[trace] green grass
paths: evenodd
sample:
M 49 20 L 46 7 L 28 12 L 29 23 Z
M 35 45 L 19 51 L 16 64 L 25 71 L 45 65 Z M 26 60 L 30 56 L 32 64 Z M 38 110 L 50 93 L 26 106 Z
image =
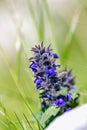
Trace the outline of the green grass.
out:
M 0 62 L 0 130 L 41 130 L 42 128 L 38 121 L 35 117 L 34 113 L 38 111 L 39 108 L 40 110 L 40 102 L 38 93 L 33 82 L 33 75 L 30 69 L 28 68 L 29 64 L 28 58 L 32 55 L 30 51 L 32 45 L 29 44 L 24 35 L 21 31 L 21 26 L 18 30 L 21 44 L 21 46 L 17 52 L 16 53 L 15 59 L 11 60 L 5 49 L 0 46 L 1 61 Z M 36 35 L 38 36 L 38 40 L 35 44 L 39 43 L 43 40 L 45 44 L 46 45 L 50 43 L 52 44 L 53 50 L 57 52 L 60 56 L 60 62 L 62 65 L 62 67 L 68 66 L 68 68 L 73 69 L 73 73 L 76 77 L 77 83 L 79 90 L 78 90 L 81 95 L 80 100 L 80 104 L 83 104 L 87 102 L 87 82 L 86 78 L 87 74 L 87 58 L 85 50 L 81 47 L 81 44 L 76 34 L 76 30 L 78 29 L 79 21 L 81 14 L 83 10 L 86 11 L 86 7 L 78 11 L 76 9 L 76 14 L 73 15 L 70 26 L 68 25 L 64 19 L 60 16 L 54 16 L 52 12 L 49 8 L 48 2 L 46 0 L 42 1 L 38 0 L 38 4 L 36 4 L 36 8 L 34 10 L 33 4 L 32 6 L 31 0 L 26 0 L 29 12 L 29 16 L 31 17 L 34 24 L 34 28 L 36 29 Z M 86 43 L 84 48 L 86 48 L 87 47 Z M 47 33 L 48 31 L 48 35 L 47 37 Z M 48 29 L 47 27 L 48 24 Z

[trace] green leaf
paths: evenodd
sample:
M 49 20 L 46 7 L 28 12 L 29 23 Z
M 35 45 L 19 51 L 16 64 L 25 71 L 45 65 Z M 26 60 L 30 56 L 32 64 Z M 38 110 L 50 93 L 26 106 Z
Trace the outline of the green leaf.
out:
M 58 91 L 56 96 L 63 95 L 65 95 L 66 96 L 68 92 L 68 89 L 67 88 L 63 88 L 59 91 Z
M 74 100 L 78 98 L 78 94 L 77 93 L 73 93 L 72 98 Z
M 79 94 L 75 91 L 77 90 L 72 90 L 70 91 L 72 94 L 72 99 L 74 100 L 78 98 L 79 96 Z
M 41 116 L 42 116 L 44 112 L 40 110 L 39 111 L 35 113 L 35 115 L 39 122 L 40 122 L 41 118 Z
M 40 120 L 42 126 L 45 128 L 47 123 L 51 121 L 50 120 L 53 118 L 51 117 L 55 117 L 58 113 L 60 109 L 61 108 L 59 108 L 55 106 L 52 106 L 48 108 L 43 114 L 41 118 L 41 122 Z

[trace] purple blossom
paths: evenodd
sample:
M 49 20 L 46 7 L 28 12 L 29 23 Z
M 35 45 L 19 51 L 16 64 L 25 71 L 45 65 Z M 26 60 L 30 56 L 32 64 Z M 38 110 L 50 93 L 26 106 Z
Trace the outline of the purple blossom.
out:
M 58 99 L 56 99 L 55 104 L 59 106 L 60 107 L 62 107 L 66 105 L 66 101 L 65 103 L 64 99 L 60 98 Z
M 41 104 L 42 108 L 46 107 L 46 102 L 44 100 Z
M 75 87 L 75 79 L 72 75 L 72 71 L 70 70 L 69 72 L 66 67 L 65 69 L 59 72 L 59 78 L 61 82 L 62 80 L 62 84 L 65 88 L 66 87 L 69 89 L 74 89 Z
M 34 84 L 35 82 L 36 84 L 37 89 L 40 88 L 41 84 L 43 80 L 40 78 L 39 80 L 38 78 L 34 80 Z
M 72 94 L 69 92 L 67 95 L 67 101 L 71 101 L 72 97 Z
M 56 71 L 55 73 L 56 68 L 55 67 L 51 67 L 47 69 L 45 73 L 49 75 L 50 76 L 56 76 Z
M 72 108 L 70 106 L 69 108 L 65 108 L 64 111 L 65 112 L 69 112 Z
M 72 99 L 72 93 L 71 95 L 70 90 L 74 89 L 75 83 L 75 79 L 72 75 L 72 70 L 68 71 L 66 67 L 63 71 L 58 71 L 61 65 L 60 64 L 56 65 L 56 59 L 60 58 L 59 57 L 55 52 L 54 54 L 50 46 L 50 44 L 48 47 L 44 47 L 43 42 L 39 45 L 34 45 L 36 46 L 32 48 L 33 54 L 34 52 L 34 57 L 32 57 L 28 60 L 31 62 L 31 65 L 29 66 L 34 73 L 35 80 L 34 81 L 35 84 L 37 89 L 39 90 L 40 97 L 42 102 L 42 107 L 45 107 L 47 103 L 50 106 L 54 105 L 54 104 L 58 106 L 59 107 L 67 106 L 67 102 L 70 102 Z M 59 93 L 63 88 L 67 88 L 67 95 L 62 95 L 62 93 L 59 94 Z M 68 107 L 67 110 L 68 112 Z
M 55 59 L 59 58 L 59 57 L 55 52 L 53 55 Z
M 33 72 L 37 72 L 37 68 L 36 70 L 37 66 L 37 65 L 33 60 L 33 63 L 29 66 L 32 70 Z

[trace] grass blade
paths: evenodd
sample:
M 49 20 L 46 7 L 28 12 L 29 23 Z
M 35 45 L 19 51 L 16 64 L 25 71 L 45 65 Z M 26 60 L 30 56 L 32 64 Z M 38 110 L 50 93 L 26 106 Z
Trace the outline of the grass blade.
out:
M 17 128 L 14 122 L 12 122 L 8 115 L 6 110 L 2 103 L 0 101 L 0 105 L 3 111 L 0 111 L 0 113 L 6 120 L 7 125 L 9 129 L 10 130 L 12 130 L 11 125 L 14 126 L 15 130 L 17 130 Z
M 25 130 L 19 118 L 15 112 L 14 112 L 17 119 L 22 129 Z
M 21 41 L 19 37 L 18 38 L 16 42 L 16 51 L 17 51 L 16 55 L 16 59 L 17 71 L 18 83 L 20 79 L 20 75 L 21 65 L 21 59 L 22 47 Z
M 9 129 L 8 125 L 1 120 L 0 119 L 0 123 L 8 129 Z
M 64 59 L 64 62 L 66 62 L 68 58 L 70 51 L 72 47 L 71 47 L 73 43 L 72 39 L 73 41 L 73 37 L 75 40 L 75 35 L 74 34 L 76 30 L 78 23 L 81 12 L 81 8 L 79 9 L 77 9 L 72 19 L 70 27 L 67 35 L 65 41 L 62 52 L 61 61 L 62 63 Z
M 23 114 L 23 115 L 26 120 L 28 124 L 31 129 L 32 130 L 34 130 L 31 124 L 27 118 L 25 114 Z

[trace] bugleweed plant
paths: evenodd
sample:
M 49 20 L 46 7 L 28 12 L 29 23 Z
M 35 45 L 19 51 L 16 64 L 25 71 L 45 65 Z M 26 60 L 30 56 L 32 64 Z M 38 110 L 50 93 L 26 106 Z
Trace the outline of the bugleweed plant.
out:
M 50 46 L 50 44 L 48 47 L 44 47 L 43 41 L 40 45 L 36 45 L 36 46 L 32 48 L 33 53 L 34 51 L 34 56 L 29 59 L 29 60 L 31 63 L 29 67 L 30 68 L 31 68 L 34 74 L 34 82 L 39 93 L 39 96 L 41 100 L 41 109 L 39 114 L 39 119 L 38 119 L 42 127 L 44 128 L 57 116 L 69 111 L 78 105 L 78 101 L 79 95 L 80 94 L 76 93 L 75 79 L 72 74 L 72 70 L 69 70 L 66 68 L 62 70 L 60 64 L 56 64 L 56 60 L 60 58 L 59 57 L 56 53 L 53 53 L 53 51 Z

